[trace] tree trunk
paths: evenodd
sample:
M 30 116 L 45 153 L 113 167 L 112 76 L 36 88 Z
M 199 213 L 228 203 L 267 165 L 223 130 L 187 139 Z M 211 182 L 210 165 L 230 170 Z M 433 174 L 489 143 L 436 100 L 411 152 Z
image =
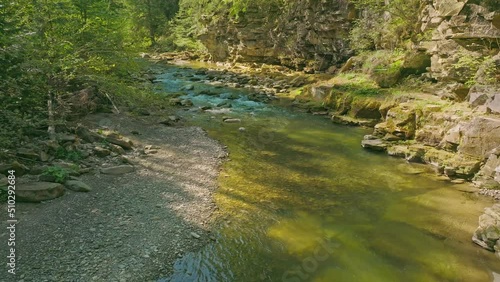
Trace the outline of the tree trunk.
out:
M 50 140 L 54 140 L 56 139 L 55 132 L 54 111 L 53 106 L 53 96 L 52 91 L 49 91 L 48 96 L 47 107 L 48 105 L 48 132 Z

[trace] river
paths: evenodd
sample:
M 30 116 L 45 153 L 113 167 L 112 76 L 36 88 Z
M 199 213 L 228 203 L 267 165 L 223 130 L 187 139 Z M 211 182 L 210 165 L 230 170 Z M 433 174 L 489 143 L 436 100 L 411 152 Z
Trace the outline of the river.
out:
M 223 166 L 219 179 L 219 188 L 214 195 L 218 209 L 215 216 L 214 241 L 197 253 L 189 253 L 175 262 L 173 276 L 159 278 L 159 281 L 361 281 L 494 281 L 495 272 L 500 272 L 500 263 L 494 255 L 474 245 L 470 239 L 484 207 L 491 205 L 491 200 L 457 190 L 457 186 L 438 180 L 435 174 L 428 166 L 416 164 L 363 150 L 359 143 L 363 136 L 370 133 L 369 129 L 339 126 L 325 118 L 295 111 L 276 102 L 267 104 L 247 99 L 248 90 L 206 84 L 193 77 L 204 80 L 204 75 L 196 75 L 194 68 L 171 66 L 159 78 L 161 85 L 170 92 L 180 91 L 190 84 L 195 88 L 186 92 L 194 104 L 193 108 L 210 105 L 214 110 L 180 110 L 178 114 L 188 121 L 188 125 L 199 126 L 207 130 L 208 134 L 228 147 L 229 158 Z M 240 123 L 223 123 L 223 117 L 241 119 Z M 210 95 L 197 95 L 201 89 L 211 90 Z M 224 104 L 221 109 L 214 106 Z

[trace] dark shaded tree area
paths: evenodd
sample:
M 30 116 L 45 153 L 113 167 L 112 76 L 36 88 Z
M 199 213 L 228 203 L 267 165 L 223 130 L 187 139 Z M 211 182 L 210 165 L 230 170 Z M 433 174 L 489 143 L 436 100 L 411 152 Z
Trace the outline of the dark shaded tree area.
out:
M 157 37 L 167 22 L 177 12 L 177 1 L 169 0 L 20 0 L 14 1 L 0 0 L 0 147 L 15 146 L 16 136 L 25 135 L 29 128 L 45 127 L 55 119 L 63 119 L 68 110 L 66 102 L 70 100 L 72 95 L 83 89 L 95 89 L 105 94 L 116 94 L 111 89 L 124 89 L 123 84 L 130 83 L 130 78 L 140 67 L 136 58 L 138 52 L 146 49 L 155 44 Z

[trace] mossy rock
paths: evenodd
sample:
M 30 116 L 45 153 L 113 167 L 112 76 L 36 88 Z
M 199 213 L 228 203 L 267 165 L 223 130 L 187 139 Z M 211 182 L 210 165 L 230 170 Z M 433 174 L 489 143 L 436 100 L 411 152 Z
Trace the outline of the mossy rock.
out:
M 349 113 L 349 115 L 356 118 L 373 119 L 379 119 L 382 117 L 379 109 L 381 105 L 381 102 L 375 99 L 371 98 L 357 98 L 352 101 Z
M 386 118 L 386 122 L 381 124 L 377 125 L 376 130 L 382 135 L 389 133 L 404 139 L 411 139 L 415 136 L 416 124 L 416 112 L 414 108 L 407 104 L 399 104 L 401 105 L 390 109 L 387 114 Z
M 401 70 L 401 74 L 405 77 L 409 75 L 416 75 L 421 74 L 427 72 L 427 68 L 431 66 L 431 57 L 427 54 L 423 52 L 419 52 L 417 53 L 410 53 L 406 54 Z
M 397 61 L 386 66 L 382 65 L 378 66 L 370 76 L 381 88 L 388 88 L 392 87 L 398 83 L 403 78 L 402 69 L 403 61 Z

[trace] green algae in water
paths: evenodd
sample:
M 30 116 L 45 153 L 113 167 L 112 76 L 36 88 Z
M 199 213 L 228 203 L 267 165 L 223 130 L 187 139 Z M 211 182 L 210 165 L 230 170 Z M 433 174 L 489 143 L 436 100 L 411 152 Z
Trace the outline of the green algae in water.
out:
M 210 114 L 199 114 L 189 117 L 190 123 L 207 129 L 210 135 L 229 147 L 230 159 L 223 166 L 215 199 L 219 209 L 218 215 L 217 242 L 210 244 L 200 252 L 186 255 L 175 264 L 175 272 L 167 281 L 424 281 L 492 281 L 492 271 L 500 272 L 497 258 L 473 244 L 470 239 L 483 208 L 491 204 L 488 200 L 474 198 L 453 190 L 452 185 L 437 181 L 424 169 L 414 174 L 417 169 L 401 160 L 365 151 L 360 146 L 360 141 L 367 130 L 337 126 L 322 118 L 303 114 L 296 114 L 270 106 L 252 113 L 240 112 L 237 117 L 242 119 L 242 124 L 225 124 L 219 115 L 212 119 Z M 405 165 L 412 175 L 405 171 Z

